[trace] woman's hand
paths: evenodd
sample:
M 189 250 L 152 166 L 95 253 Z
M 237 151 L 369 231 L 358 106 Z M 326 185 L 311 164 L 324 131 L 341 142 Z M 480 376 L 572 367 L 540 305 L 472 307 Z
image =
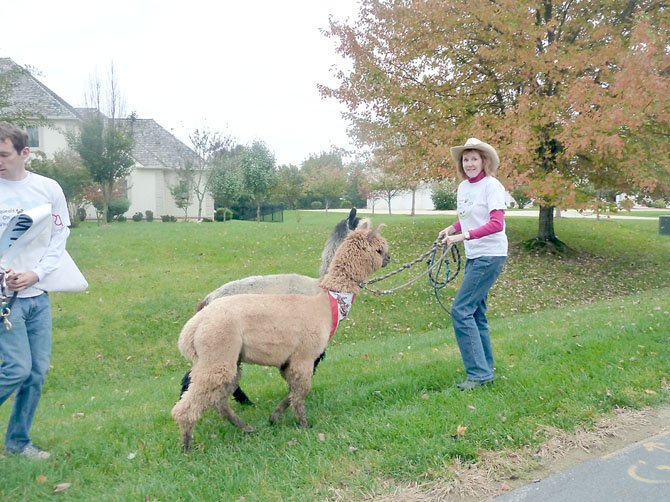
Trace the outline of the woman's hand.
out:
M 464 235 L 461 232 L 460 234 L 454 235 L 448 235 L 444 238 L 442 242 L 448 246 L 464 241 L 465 239 Z
M 438 237 L 441 243 L 444 243 L 446 238 L 450 235 L 454 233 L 454 229 L 452 225 L 450 225 L 444 229 L 439 232 Z

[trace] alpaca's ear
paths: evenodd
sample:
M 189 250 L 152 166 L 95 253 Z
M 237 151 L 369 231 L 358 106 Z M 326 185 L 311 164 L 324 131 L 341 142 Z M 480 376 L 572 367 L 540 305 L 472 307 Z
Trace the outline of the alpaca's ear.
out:
M 364 218 L 359 221 L 358 227 L 357 225 L 357 230 L 369 230 L 371 227 L 371 222 L 368 218 Z
M 387 226 L 384 224 L 379 224 L 373 229 L 369 231 L 368 236 L 368 241 L 371 242 L 380 235 L 381 230 Z

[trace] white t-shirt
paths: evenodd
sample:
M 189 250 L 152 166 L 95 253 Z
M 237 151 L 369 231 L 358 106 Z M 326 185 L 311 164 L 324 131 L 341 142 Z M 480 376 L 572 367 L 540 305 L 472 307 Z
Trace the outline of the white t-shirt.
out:
M 491 176 L 487 176 L 474 183 L 464 180 L 459 185 L 457 193 L 457 211 L 462 233 L 479 227 L 489 222 L 491 210 L 506 209 L 505 198 L 505 190 L 502 184 L 495 178 Z M 466 258 L 472 259 L 484 256 L 507 256 L 508 248 L 508 243 L 504 227 L 502 231 L 476 239 L 464 240 Z
M 29 171 L 24 179 L 16 181 L 0 179 L 0 234 L 3 232 L 11 218 L 22 212 L 44 204 L 52 204 L 52 217 L 51 234 L 45 233 L 36 238 L 30 246 L 41 247 L 44 253 L 39 253 L 42 257 L 35 258 L 33 253 L 27 253 L 17 256 L 8 266 L 18 272 L 31 271 L 35 272 L 40 280 L 59 266 L 64 252 L 69 230 L 70 221 L 65 197 L 59 184 L 55 180 L 33 173 Z M 31 287 L 19 293 L 18 297 L 31 297 L 44 293 L 39 288 Z

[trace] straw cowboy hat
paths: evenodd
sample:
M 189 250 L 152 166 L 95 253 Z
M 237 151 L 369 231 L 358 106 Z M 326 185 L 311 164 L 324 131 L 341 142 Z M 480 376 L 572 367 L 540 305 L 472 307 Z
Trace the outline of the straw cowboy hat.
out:
M 498 155 L 495 149 L 490 145 L 481 141 L 476 138 L 469 138 L 465 144 L 461 146 L 457 146 L 450 149 L 452 157 L 458 166 L 459 165 L 463 151 L 468 150 L 478 150 L 486 153 L 490 159 L 491 165 L 491 169 L 494 173 L 496 171 L 500 163 Z

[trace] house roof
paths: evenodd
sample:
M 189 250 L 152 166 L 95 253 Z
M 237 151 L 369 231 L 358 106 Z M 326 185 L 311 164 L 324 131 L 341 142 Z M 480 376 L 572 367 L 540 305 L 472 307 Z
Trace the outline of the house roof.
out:
M 34 77 L 29 72 L 9 58 L 0 58 L 0 74 L 12 73 L 12 84 L 9 97 L 10 106 L 3 110 L 11 114 L 21 112 L 35 118 L 57 119 L 85 120 L 100 111 L 93 108 L 74 108 Z M 135 144 L 132 155 L 138 163 L 147 168 L 176 168 L 184 166 L 187 162 L 198 163 L 200 159 L 195 152 L 152 119 L 135 119 L 133 125 Z
M 200 160 L 195 152 L 152 119 L 139 119 L 135 118 L 132 125 L 135 144 L 132 153 L 134 159 L 145 168 L 169 168 L 182 167 L 187 163 L 197 164 Z M 76 108 L 76 111 L 83 120 L 88 119 L 101 112 L 94 108 Z M 131 119 L 116 119 L 119 120 L 128 121 Z
M 132 156 L 145 167 L 166 167 L 171 168 L 183 166 L 187 163 L 197 164 L 200 160 L 195 152 L 152 119 L 135 119 L 133 126 L 135 143 Z
M 79 118 L 74 108 L 38 80 L 27 70 L 16 63 L 10 58 L 0 58 L 0 74 L 11 74 L 11 87 L 9 95 L 10 104 L 5 111 L 9 113 L 18 113 L 22 112 L 33 117 L 44 117 L 48 119 L 71 119 L 78 120 Z

